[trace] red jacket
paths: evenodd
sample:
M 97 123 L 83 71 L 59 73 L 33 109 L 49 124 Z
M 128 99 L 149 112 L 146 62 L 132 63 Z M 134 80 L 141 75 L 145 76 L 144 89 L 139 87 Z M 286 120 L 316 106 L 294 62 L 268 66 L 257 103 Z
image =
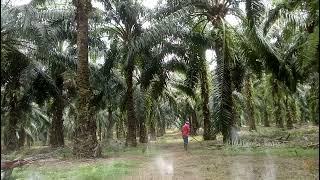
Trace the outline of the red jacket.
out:
M 189 124 L 184 124 L 182 128 L 182 136 L 184 137 L 189 136 L 190 131 L 190 127 Z

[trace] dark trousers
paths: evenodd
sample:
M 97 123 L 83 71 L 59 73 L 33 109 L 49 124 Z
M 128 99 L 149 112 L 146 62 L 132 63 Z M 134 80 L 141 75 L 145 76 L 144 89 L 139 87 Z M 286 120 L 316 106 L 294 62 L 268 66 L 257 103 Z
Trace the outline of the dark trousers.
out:
M 188 139 L 188 136 L 184 136 L 186 137 L 183 137 L 184 144 L 184 148 L 187 152 Z

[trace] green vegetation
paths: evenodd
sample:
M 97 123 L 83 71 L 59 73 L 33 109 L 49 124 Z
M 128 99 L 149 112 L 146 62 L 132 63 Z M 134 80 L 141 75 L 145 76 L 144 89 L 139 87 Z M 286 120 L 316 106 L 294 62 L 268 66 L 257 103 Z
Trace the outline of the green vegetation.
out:
M 103 154 L 107 156 L 105 157 L 112 157 L 135 156 L 139 158 L 140 157 L 152 157 L 158 154 L 159 154 L 159 148 L 153 145 L 139 145 L 141 146 L 133 147 L 126 147 L 120 148 L 108 147 L 104 149 L 103 150 Z
M 256 147 L 258 148 L 252 147 L 248 147 L 244 148 L 240 147 L 227 147 L 224 149 L 222 149 L 223 154 L 226 155 L 233 155 L 231 156 L 240 155 L 250 155 L 269 156 L 292 157 L 299 157 L 308 158 L 312 157 L 313 158 L 317 158 L 319 154 L 319 149 L 305 149 L 301 148 L 283 147 Z
M 77 162 L 68 162 L 69 166 L 67 170 L 64 164 L 57 163 L 54 167 L 48 166 L 40 166 L 36 168 L 33 167 L 21 168 L 16 169 L 13 174 L 13 178 L 16 179 L 34 178 L 51 180 L 52 179 L 77 179 L 86 180 L 93 179 L 91 180 L 108 179 L 115 179 L 129 174 L 133 172 L 134 168 L 141 162 L 139 162 L 132 160 L 120 160 L 116 161 L 112 161 L 107 163 L 91 162 L 86 165 L 77 165 Z

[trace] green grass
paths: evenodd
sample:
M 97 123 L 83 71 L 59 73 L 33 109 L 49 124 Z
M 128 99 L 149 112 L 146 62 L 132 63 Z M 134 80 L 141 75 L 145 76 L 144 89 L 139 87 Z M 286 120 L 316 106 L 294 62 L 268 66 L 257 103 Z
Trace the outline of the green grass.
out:
M 298 147 L 279 147 L 269 148 L 264 147 L 250 148 L 237 147 L 233 147 L 229 146 L 231 147 L 225 147 L 223 150 L 223 154 L 228 155 L 260 155 L 264 156 L 269 155 L 277 156 L 290 157 L 318 157 L 319 153 L 319 149 L 305 149 Z
M 156 155 L 160 153 L 160 151 L 158 147 L 154 145 L 149 145 L 148 147 L 141 145 L 136 146 L 138 147 L 125 147 L 117 148 L 109 146 L 102 151 L 104 158 L 121 157 L 136 157 L 132 159 L 132 158 L 124 160 L 115 160 L 111 163 L 107 158 L 105 163 L 99 162 L 89 163 L 83 162 L 85 163 L 75 161 L 73 162 L 72 158 L 73 158 L 71 149 L 67 147 L 54 150 L 48 147 L 35 147 L 28 149 L 24 149 L 11 153 L 7 155 L 7 159 L 14 159 L 18 157 L 28 157 L 44 153 L 50 153 L 52 158 L 64 159 L 73 163 L 71 164 L 67 163 L 61 163 L 61 165 L 46 163 L 45 165 L 41 166 L 36 165 L 24 166 L 21 168 L 16 168 L 13 172 L 12 179 L 44 179 L 48 180 L 53 179 L 77 179 L 84 180 L 88 179 L 92 180 L 99 179 L 117 179 L 121 176 L 130 175 L 133 170 L 135 170 L 138 165 L 148 158 Z
M 138 147 L 128 147 L 118 148 L 110 147 L 104 148 L 102 154 L 108 157 L 120 157 L 125 155 L 129 156 L 146 157 L 150 157 L 156 155 L 160 153 L 160 151 L 157 147 L 150 145 L 148 147 L 141 145 L 136 146 Z
M 21 168 L 16 168 L 13 173 L 13 179 L 44 179 L 48 180 L 53 179 L 77 179 L 84 180 L 88 179 L 92 180 L 103 179 L 117 179 L 121 176 L 127 175 L 131 173 L 138 165 L 142 163 L 144 159 L 155 155 L 159 153 L 159 149 L 155 147 L 148 147 L 143 154 L 143 150 L 144 146 L 140 145 L 134 148 L 132 147 L 114 148 L 110 147 L 106 148 L 103 148 L 103 152 L 104 158 L 115 157 L 124 157 L 128 156 L 133 157 L 138 157 L 133 159 L 119 160 L 115 160 L 111 163 L 107 158 L 105 163 L 100 162 L 90 163 L 80 163 L 75 161 L 74 164 L 70 165 L 67 163 L 61 163 L 61 166 L 57 165 L 50 165 L 50 163 L 40 167 L 32 165 L 30 166 L 24 166 Z M 9 155 L 12 157 L 23 156 L 28 156 L 37 154 L 39 151 L 49 153 L 49 149 L 39 149 L 34 148 L 17 151 Z M 53 151 L 53 157 L 61 159 L 68 159 L 72 161 L 72 153 L 70 148 L 61 148 Z
M 90 180 L 111 179 L 118 178 L 122 176 L 130 174 L 132 171 L 139 163 L 138 161 L 128 160 L 118 160 L 110 163 L 100 163 L 82 164 L 78 166 L 64 167 L 68 165 L 49 167 L 51 166 L 39 167 L 35 168 L 34 166 L 30 167 L 22 168 L 18 168 L 14 170 L 13 175 L 13 179 L 25 179 L 33 177 L 33 179 L 49 179 L 47 180 L 56 179 L 69 179 Z
M 36 156 L 40 154 L 50 154 L 51 157 L 61 159 L 65 159 L 72 158 L 72 152 L 71 148 L 68 147 L 53 149 L 49 147 L 39 146 L 35 146 L 30 148 L 26 147 L 17 151 L 12 152 L 8 154 L 4 155 L 6 160 L 12 160 L 17 158 L 22 159 L 24 158 Z
M 248 155 L 249 156 L 265 156 L 272 155 L 270 156 L 289 157 L 297 157 L 310 158 L 308 157 L 318 158 L 319 156 L 319 149 L 306 149 L 298 147 L 256 147 L 258 148 L 250 147 L 241 147 L 233 146 L 235 147 L 227 146 L 220 149 L 218 150 L 212 150 L 204 148 L 199 148 L 190 150 L 192 154 L 193 153 L 199 155 L 203 155 L 212 153 L 214 151 L 214 153 L 223 155 L 228 156 Z
M 18 151 L 15 151 L 5 155 L 5 159 L 10 160 L 12 160 L 18 158 L 22 159 L 24 158 L 36 156 L 40 154 L 50 154 L 50 157 L 59 159 L 63 160 L 68 159 L 72 159 L 73 157 L 71 148 L 66 146 L 62 148 L 54 149 L 51 148 L 46 146 L 35 146 L 31 148 L 24 148 Z M 136 147 L 115 147 L 109 146 L 105 148 L 103 148 L 102 154 L 107 157 L 120 157 L 124 155 L 140 156 L 147 157 L 148 157 L 159 154 L 159 149 L 154 146 L 150 144 L 147 148 L 140 144 Z M 142 150 L 145 149 L 145 151 Z
M 244 130 L 245 134 L 243 137 L 243 138 L 247 138 L 249 139 L 257 137 L 264 138 L 268 138 L 270 139 L 280 137 L 282 136 L 285 137 L 289 134 L 290 134 L 290 137 L 293 138 L 300 137 L 304 135 L 318 135 L 319 129 L 317 126 L 307 125 L 306 125 L 296 129 L 289 130 L 285 129 L 281 129 L 274 127 L 264 127 L 258 126 L 256 131 L 251 132 L 247 131 L 247 128 L 242 128 L 242 132 Z

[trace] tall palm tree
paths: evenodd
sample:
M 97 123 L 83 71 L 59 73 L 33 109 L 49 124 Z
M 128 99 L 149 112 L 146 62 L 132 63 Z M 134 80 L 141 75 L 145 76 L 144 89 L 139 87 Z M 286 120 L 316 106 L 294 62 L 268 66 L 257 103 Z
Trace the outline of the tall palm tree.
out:
M 208 140 L 215 139 L 215 137 L 213 133 L 212 124 L 210 120 L 210 113 L 208 105 L 209 101 L 209 87 L 208 76 L 207 63 L 205 57 L 205 51 L 212 46 L 210 37 L 205 36 L 202 31 L 203 26 L 199 26 L 201 25 L 197 23 L 193 30 L 192 34 L 185 38 L 187 43 L 186 55 L 185 59 L 186 59 L 188 68 L 187 73 L 187 77 L 186 82 L 189 87 L 193 89 L 199 80 L 201 90 L 202 108 L 203 120 L 204 132 L 203 136 L 204 140 Z
M 105 62 L 101 68 L 93 68 L 91 79 L 92 79 L 91 83 L 94 91 L 96 92 L 91 103 L 93 107 L 96 106 L 96 111 L 100 114 L 107 114 L 109 119 L 103 118 L 99 119 L 103 121 L 98 121 L 99 127 L 99 135 L 101 140 L 101 136 L 106 130 L 106 135 L 103 141 L 108 143 L 112 135 L 112 129 L 117 120 L 114 117 L 117 112 L 118 107 L 121 106 L 122 99 L 124 99 L 126 89 L 125 82 L 117 68 L 119 65 L 116 58 L 119 58 L 118 42 L 119 41 L 115 40 L 111 42 L 111 46 L 109 50 L 105 52 Z M 107 129 L 101 130 L 103 124 L 105 124 L 104 128 Z M 115 93 L 118 96 L 114 96 Z
M 77 84 L 79 100 L 78 99 L 77 105 L 78 113 L 76 121 L 75 135 L 73 143 L 73 154 L 77 157 L 82 158 L 89 157 L 93 157 L 95 154 L 95 150 L 97 146 L 96 127 L 95 121 L 92 117 L 92 111 L 89 103 L 91 95 L 90 83 L 89 78 L 90 76 L 88 60 L 88 33 L 89 25 L 88 23 L 89 15 L 92 9 L 91 2 L 90 0 L 79 0 L 75 2 L 76 12 L 77 34 L 78 65 L 77 68 Z
M 165 36 L 173 34 L 177 29 L 172 28 L 172 23 L 167 23 L 168 21 L 164 20 L 145 31 L 141 28 L 143 12 L 142 7 L 138 3 L 130 1 L 103 1 L 108 12 L 106 14 L 107 18 L 111 20 L 111 25 L 104 28 L 110 37 L 115 37 L 120 38 L 122 46 L 122 61 L 126 79 L 127 91 L 126 96 L 127 104 L 126 102 L 127 120 L 127 145 L 132 146 L 136 146 L 137 144 L 135 135 L 137 126 L 137 118 L 135 114 L 134 92 L 133 73 L 136 72 L 135 69 L 139 60 L 140 56 L 145 56 L 145 50 L 154 46 L 162 42 Z M 157 83 L 161 88 L 165 83 L 162 77 Z M 142 85 L 141 91 L 145 91 L 146 86 Z M 143 125 L 143 119 L 139 118 L 140 124 Z M 159 61 L 159 58 L 155 59 Z M 161 73 L 157 73 L 162 76 Z M 151 74 L 151 80 L 153 77 Z M 144 130 L 140 131 L 144 133 Z
M 141 6 L 138 4 L 131 1 L 111 1 L 105 2 L 103 1 L 108 12 L 106 12 L 107 18 L 113 19 L 115 23 L 110 26 L 106 27 L 105 30 L 114 37 L 120 38 L 121 40 L 123 50 L 122 51 L 122 62 L 125 62 L 124 69 L 125 73 L 127 90 L 126 97 L 127 102 L 126 104 L 128 127 L 127 125 L 128 130 L 126 144 L 130 146 L 137 146 L 136 137 L 136 120 L 133 92 L 134 92 L 133 85 L 133 75 L 135 64 L 136 55 L 131 49 L 132 44 L 135 40 L 142 32 L 141 27 L 139 20 L 139 16 L 142 12 Z
M 231 137 L 231 128 L 234 124 L 233 111 L 233 106 L 231 81 L 230 70 L 230 56 L 229 47 L 225 39 L 225 23 L 224 19 L 228 13 L 233 8 L 237 6 L 236 1 L 214 1 L 196 0 L 194 1 L 180 1 L 173 3 L 169 3 L 169 8 L 164 14 L 169 14 L 173 12 L 179 11 L 180 9 L 189 10 L 194 15 L 200 17 L 201 21 L 207 21 L 206 24 L 211 23 L 215 30 L 212 34 L 214 36 L 213 47 L 216 53 L 217 59 L 217 72 L 216 70 L 217 83 L 214 89 L 215 99 L 215 103 L 213 112 L 213 116 L 215 119 L 215 126 L 216 130 L 213 134 L 217 132 L 222 132 L 224 138 L 224 142 L 228 141 Z

